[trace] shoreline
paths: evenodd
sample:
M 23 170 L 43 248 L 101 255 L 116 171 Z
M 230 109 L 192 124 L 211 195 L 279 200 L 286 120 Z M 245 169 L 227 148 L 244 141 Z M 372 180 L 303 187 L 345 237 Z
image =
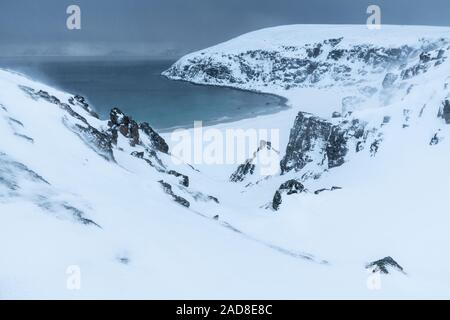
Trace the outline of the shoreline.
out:
M 277 110 L 269 111 L 264 111 L 260 113 L 256 114 L 252 116 L 246 116 L 238 118 L 231 118 L 231 116 L 229 120 L 216 120 L 208 123 L 204 122 L 202 127 L 210 127 L 223 124 L 227 124 L 236 123 L 245 120 L 257 118 L 259 116 L 266 116 L 280 113 L 292 109 L 292 107 L 289 103 L 289 99 L 280 95 L 265 92 L 254 89 L 247 89 L 236 87 L 229 85 L 209 84 L 187 80 L 179 78 L 172 78 L 164 74 L 165 70 L 159 75 L 171 81 L 176 81 L 188 83 L 194 86 L 216 87 L 231 90 L 235 90 L 245 92 L 249 92 L 260 95 L 265 96 L 269 96 L 277 98 L 279 102 Z M 178 129 L 184 129 L 189 130 L 193 129 L 193 126 L 188 127 L 182 126 L 178 126 L 176 127 L 167 128 L 159 129 L 154 129 L 162 134 L 166 134 Z

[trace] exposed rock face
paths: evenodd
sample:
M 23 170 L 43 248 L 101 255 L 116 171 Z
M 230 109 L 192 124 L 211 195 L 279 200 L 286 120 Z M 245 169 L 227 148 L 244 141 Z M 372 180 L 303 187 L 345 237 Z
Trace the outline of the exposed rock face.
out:
M 186 187 L 189 187 L 189 177 L 178 172 L 174 170 L 170 170 L 169 172 L 168 170 L 168 174 L 177 177 L 181 178 L 180 184 Z
M 282 174 L 292 170 L 299 171 L 303 169 L 307 164 L 314 162 L 325 169 L 329 169 L 340 166 L 345 162 L 345 157 L 349 151 L 349 140 L 352 139 L 360 143 L 359 149 L 362 150 L 362 145 L 365 141 L 365 125 L 356 119 L 343 121 L 338 124 L 333 124 L 323 119 L 306 113 L 300 112 L 297 117 L 291 130 L 288 144 L 286 149 L 286 153 L 280 164 Z
M 159 181 L 159 182 L 162 186 L 165 192 L 173 198 L 173 200 L 181 205 L 186 207 L 190 207 L 190 205 L 189 201 L 188 201 L 182 197 L 175 194 L 172 189 L 172 186 L 168 183 L 162 180 Z
M 328 168 L 331 168 L 341 166 L 345 162 L 344 159 L 348 151 L 346 135 L 348 133 L 337 126 L 332 126 L 330 134 L 326 148 L 326 152 L 328 160 Z
M 296 180 L 292 179 L 291 179 L 280 185 L 279 190 L 279 191 L 284 192 L 288 195 L 300 193 L 305 191 L 305 186 L 304 188 L 303 184 Z
M 439 48 L 439 42 L 429 47 L 429 49 L 424 51 L 420 52 L 418 61 L 413 65 L 407 68 L 401 72 L 401 77 L 403 80 L 411 78 L 427 71 L 430 67 L 434 66 L 438 66 L 444 62 L 446 58 L 445 54 L 445 50 Z M 441 46 L 443 43 L 440 44 Z
M 281 193 L 277 190 L 274 195 L 272 203 L 272 208 L 276 211 L 278 210 L 282 202 L 282 198 Z
M 286 154 L 280 164 L 282 174 L 283 173 L 293 170 L 299 171 L 309 163 L 313 161 L 315 156 L 326 154 L 327 142 L 331 132 L 331 123 L 306 113 L 300 112 L 296 117 L 293 128 L 291 130 L 288 144 L 286 150 Z
M 230 180 L 232 182 L 242 182 L 245 178 L 245 177 L 249 175 L 253 175 L 255 168 L 255 164 L 252 163 L 254 159 L 249 159 L 243 164 L 239 165 L 235 172 L 231 175 Z
M 441 139 L 439 138 L 438 133 L 435 133 L 431 139 L 429 145 L 432 146 L 437 145 L 439 143 Z
M 151 148 L 161 152 L 166 153 L 169 151 L 169 147 L 163 138 L 151 128 L 149 124 L 145 122 L 139 124 L 130 117 L 124 114 L 121 110 L 117 108 L 113 108 L 110 113 L 110 120 L 108 124 L 111 129 L 113 136 L 117 134 L 117 131 L 129 139 L 131 146 L 142 145 L 148 143 Z M 147 139 L 143 140 L 145 136 Z
M 117 108 L 113 108 L 110 113 L 110 120 L 108 124 L 113 130 L 117 130 L 125 137 L 129 138 L 131 147 L 140 143 L 139 136 L 139 127 L 137 123 L 130 117 L 126 115 L 120 110 Z
M 398 271 L 404 273 L 403 267 L 402 267 L 391 257 L 389 256 L 384 258 L 370 263 L 366 265 L 367 270 L 368 269 L 372 269 L 372 272 L 377 273 L 375 272 L 379 272 L 383 274 L 389 274 L 391 269 L 397 270 Z
M 149 138 L 151 142 L 153 147 L 157 150 L 164 153 L 168 153 L 169 149 L 169 147 L 165 141 L 157 132 L 153 130 L 147 122 L 144 122 L 139 125 L 139 127 Z
M 343 189 L 340 187 L 334 186 L 333 185 L 330 189 L 326 188 L 319 189 L 313 192 L 317 195 L 325 191 L 333 191 Z
M 80 95 L 75 95 L 74 97 L 69 99 L 69 103 L 73 105 L 77 104 L 81 106 L 85 110 L 92 116 L 98 119 L 99 118 L 97 113 L 93 111 L 93 110 L 89 105 L 84 97 Z
M 134 147 L 141 144 L 146 150 L 150 158 L 154 158 L 153 161 L 137 154 L 135 155 L 143 159 L 153 166 L 155 166 L 155 162 L 159 164 L 160 170 L 165 169 L 158 157 L 156 151 L 167 153 L 169 149 L 168 145 L 161 136 L 152 129 L 148 123 L 143 123 L 139 124 L 130 117 L 117 108 L 111 110 L 108 125 L 109 129 L 105 131 L 101 131 L 90 125 L 86 118 L 75 112 L 71 106 L 78 105 L 95 117 L 97 116 L 88 105 L 84 97 L 77 95 L 69 99 L 67 103 L 62 102 L 57 98 L 42 90 L 38 90 L 20 85 L 20 88 L 34 99 L 43 99 L 53 104 L 57 105 L 77 121 L 72 121 L 68 117 L 64 117 L 63 122 L 66 126 L 80 137 L 90 147 L 105 159 L 110 161 L 114 161 L 113 150 L 113 145 L 117 145 L 118 133 L 129 139 L 130 146 Z
M 71 121 L 66 117 L 63 120 L 64 124 L 81 138 L 87 145 L 104 158 L 109 161 L 114 161 L 114 158 L 112 148 L 112 139 L 111 135 L 105 132 L 102 132 L 90 125 L 86 119 L 72 109 L 69 104 L 61 102 L 58 98 L 51 96 L 48 92 L 41 90 L 38 91 L 32 88 L 24 86 L 18 86 L 34 100 L 43 99 L 58 106 L 79 122 Z
M 440 112 L 439 116 L 443 118 L 444 119 L 446 124 L 450 124 L 450 102 L 447 98 L 443 103 L 443 105 Z
M 177 63 L 162 74 L 172 78 L 197 81 L 203 83 L 225 84 L 236 85 L 250 83 L 261 85 L 269 83 L 288 89 L 294 87 L 312 86 L 318 84 L 325 79 L 329 79 L 334 82 L 355 83 L 365 75 L 360 70 L 360 64 L 364 64 L 369 72 L 392 66 L 400 66 L 404 64 L 416 54 L 416 49 L 405 45 L 394 48 L 387 48 L 364 44 L 360 44 L 349 47 L 338 47 L 344 38 L 337 39 L 327 39 L 320 42 L 305 44 L 300 47 L 292 46 L 282 46 L 271 49 L 256 49 L 243 51 L 239 53 L 228 54 L 224 52 L 210 52 L 206 54 L 201 52 Z M 434 51 L 424 48 L 424 57 L 428 55 L 434 57 Z M 392 79 L 386 81 L 387 86 Z M 422 60 L 422 64 L 429 63 Z
M 255 171 L 256 168 L 255 161 L 257 157 L 259 152 L 263 150 L 269 150 L 267 151 L 273 150 L 273 151 L 278 153 L 278 151 L 274 150 L 270 141 L 268 141 L 261 140 L 260 145 L 257 149 L 253 154 L 253 157 L 246 160 L 243 164 L 239 165 L 235 172 L 230 176 L 230 181 L 233 182 L 240 182 L 244 181 L 247 177 L 253 175 Z
M 272 208 L 276 211 L 278 210 L 282 202 L 282 194 L 290 195 L 294 194 L 298 194 L 304 192 L 306 192 L 306 190 L 302 183 L 294 179 L 291 179 L 280 185 L 279 189 L 275 192 L 272 203 Z

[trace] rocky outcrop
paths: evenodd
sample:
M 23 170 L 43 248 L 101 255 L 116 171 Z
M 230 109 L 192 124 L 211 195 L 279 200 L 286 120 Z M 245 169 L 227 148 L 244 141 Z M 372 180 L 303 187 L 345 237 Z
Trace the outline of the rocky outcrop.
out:
M 168 153 L 169 149 L 169 147 L 165 140 L 155 131 L 153 130 L 147 122 L 142 122 L 144 123 L 140 123 L 139 128 L 148 136 L 151 143 L 151 146 L 158 151 L 165 153 Z
M 362 151 L 362 145 L 365 141 L 365 124 L 356 119 L 350 120 L 344 120 L 335 125 L 328 121 L 306 113 L 300 112 L 296 118 L 290 133 L 289 141 L 287 146 L 285 155 L 280 164 L 282 174 L 292 171 L 300 171 L 310 163 L 314 163 L 325 170 L 340 166 L 345 163 L 345 158 L 349 150 L 349 140 L 354 139 L 357 146 L 360 141 L 358 149 Z
M 297 194 L 304 192 L 306 192 L 304 185 L 300 182 L 294 179 L 291 179 L 280 185 L 278 189 L 275 193 L 272 202 L 272 208 L 276 211 L 278 210 L 282 202 L 282 195 L 284 194 L 288 195 Z
M 176 177 L 180 178 L 180 184 L 185 187 L 189 187 L 189 177 L 174 170 L 169 170 L 167 173 Z
M 249 175 L 253 175 L 255 170 L 256 165 L 252 163 L 254 159 L 247 159 L 244 164 L 239 165 L 235 172 L 234 171 L 230 177 L 230 181 L 233 182 L 241 182 Z
M 309 163 L 315 160 L 318 154 L 319 156 L 319 161 L 323 161 L 323 155 L 326 154 L 327 142 L 331 132 L 332 124 L 324 120 L 306 113 L 300 112 L 296 117 L 293 128 L 291 130 L 288 144 L 286 149 L 286 153 L 280 164 L 282 174 L 293 170 L 298 171 L 304 168 Z
M 341 187 L 333 186 L 332 187 L 328 189 L 329 188 L 322 188 L 315 191 L 314 192 L 315 195 L 317 195 L 323 192 L 328 191 L 332 191 L 339 190 L 343 189 Z
M 110 112 L 110 119 L 108 125 L 112 131 L 116 131 L 120 132 L 123 136 L 128 138 L 131 146 L 135 146 L 140 143 L 139 128 L 139 124 L 130 117 L 126 115 L 120 110 L 117 108 L 113 108 Z
M 317 85 L 323 80 L 330 79 L 334 82 L 356 83 L 364 76 L 365 72 L 375 72 L 381 68 L 406 65 L 407 60 L 415 58 L 416 48 L 405 45 L 392 48 L 388 48 L 365 44 L 357 44 L 350 47 L 338 47 L 344 38 L 338 39 L 326 39 L 320 42 L 305 44 L 299 47 L 295 46 L 282 46 L 269 49 L 254 49 L 231 54 L 224 52 L 201 52 L 181 60 L 162 74 L 168 77 L 209 84 L 236 85 L 251 83 L 262 85 L 269 83 L 286 89 Z M 432 50 L 425 47 L 423 53 L 427 55 L 433 56 Z M 392 82 L 393 78 L 388 77 L 385 86 Z M 365 71 L 361 72 L 361 64 L 365 66 Z
M 273 151 L 277 153 L 279 152 L 271 147 L 273 146 L 270 141 L 261 140 L 260 145 L 254 153 L 252 158 L 247 159 L 243 164 L 239 165 L 235 172 L 234 171 L 230 177 L 230 182 L 240 182 L 244 181 L 247 177 L 252 175 L 255 173 L 256 165 L 255 163 L 259 152 L 263 150 Z
M 176 202 L 185 207 L 189 208 L 190 206 L 190 205 L 189 201 L 180 196 L 177 195 L 173 192 L 172 187 L 170 184 L 162 180 L 159 181 L 159 182 L 163 188 L 164 192 L 171 196 L 175 202 Z
M 92 116 L 98 119 L 99 117 L 97 113 L 91 108 L 86 99 L 86 98 L 80 95 L 76 95 L 73 97 L 69 98 L 68 102 L 72 105 L 78 105 L 80 106 Z
M 446 124 L 450 124 L 450 102 L 447 98 L 442 104 L 442 107 L 440 108 L 438 116 L 444 119 Z
M 391 272 L 390 271 L 394 270 L 398 271 L 402 273 L 405 273 L 403 267 L 402 267 L 391 257 L 389 256 L 382 259 L 369 263 L 366 265 L 366 269 L 367 269 L 371 270 L 374 274 L 378 272 L 384 274 L 388 274 Z
M 436 48 L 436 46 L 439 46 L 439 43 L 427 47 L 430 49 L 421 51 L 418 58 L 416 63 L 411 66 L 407 67 L 406 69 L 401 72 L 401 78 L 404 80 L 414 77 L 422 73 L 427 72 L 429 68 L 433 66 L 437 66 L 441 64 L 445 61 L 447 57 L 445 55 L 445 50 L 441 48 Z M 441 45 L 445 43 L 441 43 Z
M 123 136 L 128 138 L 131 146 L 142 145 L 146 146 L 146 143 L 152 149 L 165 153 L 169 152 L 169 147 L 163 138 L 151 128 L 149 124 L 145 122 L 139 124 L 129 116 L 124 114 L 119 108 L 113 108 L 110 113 L 110 119 L 108 123 L 113 136 L 117 137 L 117 132 L 121 133 Z
M 86 118 L 75 112 L 69 104 L 62 102 L 57 98 L 42 90 L 36 90 L 32 88 L 24 86 L 18 86 L 34 100 L 42 99 L 48 102 L 56 105 L 67 112 L 75 121 L 70 120 L 67 116 L 62 119 L 65 126 L 76 134 L 92 149 L 107 161 L 114 161 L 114 158 L 112 148 L 112 142 L 113 140 L 110 134 L 101 131 L 90 125 Z

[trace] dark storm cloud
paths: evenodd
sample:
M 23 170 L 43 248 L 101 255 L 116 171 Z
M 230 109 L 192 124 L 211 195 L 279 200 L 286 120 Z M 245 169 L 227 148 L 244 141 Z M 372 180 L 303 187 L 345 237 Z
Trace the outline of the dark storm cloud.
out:
M 450 1 L 446 0 L 419 1 L 415 0 L 268 0 L 73 0 L 0 0 L 0 55 L 25 54 L 87 55 L 108 54 L 116 55 L 123 54 L 151 55 L 155 56 L 178 55 L 215 44 L 246 32 L 266 27 L 286 24 L 309 23 L 363 24 L 367 20 L 366 9 L 369 4 L 379 4 L 382 9 L 382 24 L 449 25 Z M 66 7 L 71 4 L 78 4 L 82 9 L 82 30 L 70 31 L 66 29 Z

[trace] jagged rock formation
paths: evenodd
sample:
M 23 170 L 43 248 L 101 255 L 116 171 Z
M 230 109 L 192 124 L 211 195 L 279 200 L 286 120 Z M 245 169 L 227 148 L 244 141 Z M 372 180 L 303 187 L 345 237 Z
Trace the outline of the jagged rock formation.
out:
M 91 148 L 108 161 L 114 161 L 112 146 L 113 141 L 112 136 L 105 132 L 100 131 L 96 128 L 90 125 L 86 118 L 74 111 L 69 104 L 61 102 L 57 97 L 51 96 L 48 92 L 41 90 L 36 90 L 32 88 L 24 86 L 18 86 L 34 100 L 42 99 L 58 106 L 66 112 L 77 121 L 70 121 L 66 118 L 63 119 L 64 124 L 81 138 Z
M 171 170 L 167 172 L 170 175 L 172 175 L 176 177 L 181 178 L 180 183 L 182 185 L 186 187 L 189 187 L 189 177 L 174 170 Z
M 235 172 L 234 171 L 230 177 L 230 182 L 242 182 L 248 177 L 254 174 L 256 167 L 256 163 L 258 156 L 261 151 L 271 151 L 279 153 L 277 150 L 273 149 L 270 141 L 264 141 L 260 141 L 260 145 L 254 153 L 252 158 L 247 159 L 243 164 L 239 165 Z
M 373 273 L 379 272 L 383 274 L 389 274 L 391 269 L 393 269 L 403 273 L 405 273 L 403 267 L 398 264 L 392 257 L 389 256 L 384 258 L 370 263 L 366 265 L 366 268 L 371 270 Z
M 447 98 L 443 103 L 443 105 L 439 112 L 439 114 L 438 116 L 444 119 L 446 124 L 450 124 L 450 102 Z
M 291 131 L 285 155 L 280 164 L 282 174 L 293 170 L 298 171 L 302 170 L 306 165 L 313 162 L 317 165 L 325 169 L 329 169 L 340 166 L 345 162 L 345 157 L 349 151 L 349 139 L 353 139 L 357 145 L 359 141 L 360 143 L 356 151 L 361 150 L 363 141 L 368 137 L 365 134 L 365 124 L 356 119 L 350 120 L 345 120 L 336 125 L 333 124 L 328 121 L 312 115 L 300 112 L 295 120 L 294 125 Z
M 119 137 L 124 137 L 133 151 L 129 154 L 134 157 L 144 161 L 160 173 L 174 176 L 180 179 L 180 184 L 184 187 L 189 187 L 189 177 L 174 170 L 167 170 L 165 165 L 158 154 L 160 152 L 167 155 L 169 148 L 164 139 L 145 122 L 140 124 L 117 108 L 113 108 L 110 113 L 110 117 L 105 130 L 100 130 L 90 124 L 86 118 L 74 111 L 70 105 L 74 106 L 77 105 L 81 107 L 93 117 L 97 119 L 97 115 L 89 106 L 84 97 L 77 95 L 68 99 L 68 103 L 61 102 L 57 97 L 51 95 L 47 92 L 42 90 L 36 90 L 32 88 L 24 86 L 19 87 L 34 100 L 43 99 L 48 102 L 56 105 L 67 112 L 67 115 L 62 118 L 64 125 L 76 134 L 91 148 L 108 161 L 114 161 L 114 149 L 122 149 L 119 142 Z M 158 182 L 163 186 L 164 191 L 171 196 L 178 203 L 186 207 L 190 207 L 189 201 L 174 193 L 170 184 L 162 180 Z M 92 221 L 83 217 L 82 211 L 72 206 L 64 204 L 62 207 L 66 210 L 70 211 L 79 221 L 85 224 L 96 224 Z M 203 195 L 201 192 L 191 191 L 185 191 L 189 194 L 196 200 L 213 201 L 217 203 L 219 202 L 216 197 Z M 51 209 L 54 204 L 46 204 L 47 209 Z M 19 121 L 12 119 L 9 120 L 20 125 Z
M 173 198 L 173 200 L 183 206 L 188 208 L 190 207 L 190 203 L 184 198 L 175 194 L 172 189 L 172 186 L 168 183 L 162 180 L 159 181 L 159 182 L 162 186 L 164 191 Z
M 275 192 L 272 202 L 272 208 L 276 211 L 278 210 L 282 202 L 282 194 L 290 195 L 294 194 L 298 194 L 303 192 L 307 192 L 303 184 L 296 180 L 292 179 L 291 179 L 280 185 L 279 189 Z

